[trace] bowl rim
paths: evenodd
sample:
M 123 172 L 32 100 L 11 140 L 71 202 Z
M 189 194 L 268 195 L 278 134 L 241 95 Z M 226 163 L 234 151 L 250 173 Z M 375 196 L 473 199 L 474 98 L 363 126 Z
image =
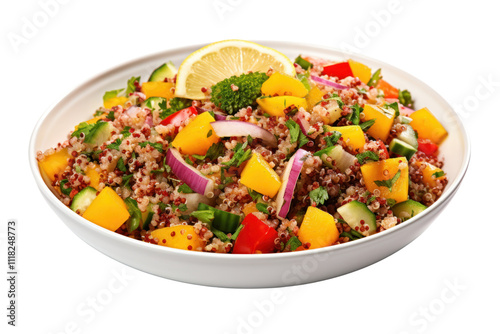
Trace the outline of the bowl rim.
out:
M 461 117 L 448 102 L 430 86 L 413 75 L 392 65 L 371 57 L 349 52 L 349 57 L 358 60 L 378 63 L 384 68 L 388 68 L 401 72 L 426 89 L 448 106 L 456 120 L 464 141 L 465 151 L 458 174 L 453 183 L 448 185 L 441 197 L 426 210 L 418 215 L 404 222 L 389 229 L 367 237 L 340 244 L 305 251 L 280 253 L 260 254 L 232 254 L 189 251 L 167 247 L 163 247 L 127 237 L 94 224 L 89 224 L 89 221 L 74 212 L 60 201 L 41 177 L 36 156 L 35 142 L 42 124 L 54 109 L 72 95 L 77 94 L 79 90 L 92 82 L 100 80 L 116 72 L 120 72 L 127 68 L 158 57 L 167 52 L 187 55 L 208 44 L 196 44 L 164 50 L 132 59 L 90 76 L 89 78 L 65 91 L 57 100 L 48 107 L 38 120 L 30 137 L 28 150 L 30 167 L 36 184 L 44 197 L 59 210 L 82 227 L 121 243 L 130 243 L 130 247 L 138 247 L 148 251 L 182 256 L 197 257 L 201 259 L 226 260 L 234 260 L 238 261 L 247 259 L 256 260 L 267 260 L 271 261 L 277 258 L 298 258 L 337 251 L 338 252 L 354 247 L 359 247 L 367 243 L 378 242 L 380 238 L 385 238 L 416 223 L 430 215 L 449 200 L 457 190 L 463 179 L 470 163 L 471 149 L 470 137 Z M 347 53 L 337 48 L 305 43 L 269 40 L 255 40 L 256 43 L 277 49 L 291 47 L 299 49 L 306 48 L 310 52 L 321 52 L 332 53 L 332 57 L 336 55 L 347 55 Z

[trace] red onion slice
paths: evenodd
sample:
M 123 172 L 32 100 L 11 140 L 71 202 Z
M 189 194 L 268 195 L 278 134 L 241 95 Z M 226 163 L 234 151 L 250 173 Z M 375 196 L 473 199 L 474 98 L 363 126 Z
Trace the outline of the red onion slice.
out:
M 277 204 L 278 217 L 285 218 L 290 208 L 293 198 L 294 192 L 302 167 L 304 163 L 304 157 L 310 153 L 300 148 L 290 159 L 283 173 L 282 178 L 283 182 L 279 191 L 277 195 L 276 206 Z
M 310 78 L 311 79 L 316 82 L 323 85 L 332 87 L 340 90 L 349 89 L 350 87 L 345 86 L 317 76 L 311 75 Z
M 216 121 L 225 120 L 226 120 L 226 115 L 221 114 L 217 112 L 212 112 L 214 113 L 214 117 Z M 205 109 L 199 107 L 195 107 L 199 115 L 200 114 L 209 110 Z
M 298 123 L 303 134 L 309 137 L 311 137 L 308 135 L 308 131 L 310 127 L 310 123 L 307 119 L 306 113 L 301 110 L 298 111 L 296 118 L 296 122 Z
M 210 122 L 216 134 L 220 137 L 247 136 L 249 135 L 253 138 L 258 138 L 262 139 L 264 143 L 270 146 L 275 147 L 277 146 L 277 140 L 275 136 L 269 131 L 249 122 L 240 121 L 232 120 L 221 120 L 223 121 Z
M 213 197 L 214 184 L 213 180 L 206 177 L 199 171 L 195 168 L 185 162 L 181 155 L 179 151 L 171 147 L 166 154 L 166 163 L 171 167 L 173 172 L 177 177 L 183 181 L 194 191 L 198 193 L 206 196 L 211 192 Z

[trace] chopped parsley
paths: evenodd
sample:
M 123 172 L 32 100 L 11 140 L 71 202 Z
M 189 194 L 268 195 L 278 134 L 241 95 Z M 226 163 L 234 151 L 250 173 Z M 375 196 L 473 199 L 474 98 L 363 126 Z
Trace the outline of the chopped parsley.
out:
M 392 199 L 393 198 L 390 198 L 386 199 L 386 201 L 387 205 L 391 207 L 395 205 L 396 204 L 396 200 Z
M 262 194 L 259 193 L 249 188 L 247 188 L 248 194 L 252 197 L 253 201 L 256 201 L 262 198 Z
M 196 210 L 198 211 L 194 211 L 189 215 L 193 217 L 194 217 L 200 221 L 207 224 L 211 224 L 214 218 L 214 211 L 210 210 Z
M 385 103 L 387 104 L 384 105 L 385 108 L 389 108 L 394 110 L 395 112 L 395 117 L 398 117 L 400 114 L 399 110 L 399 106 L 398 102 L 394 102 L 390 104 Z
M 358 125 L 360 121 L 360 114 L 363 110 L 363 108 L 356 103 L 356 104 L 350 107 L 352 111 L 353 112 L 346 116 L 347 120 L 351 121 L 354 125 Z
M 368 86 L 372 87 L 376 87 L 378 83 L 382 78 L 381 71 L 381 69 L 376 70 L 370 79 L 367 83 Z
M 96 124 L 89 124 L 85 122 L 81 122 L 77 127 L 77 128 L 71 135 L 71 137 L 77 137 L 79 138 L 82 133 L 86 136 L 85 137 L 88 135 L 94 126 Z
M 110 111 L 106 117 L 108 119 L 112 121 L 113 121 L 115 120 L 114 111 Z
M 130 174 L 122 176 L 122 187 L 130 188 L 130 180 L 132 179 L 133 175 L 134 174 Z
M 209 132 L 207 134 L 207 138 L 211 137 L 213 133 L 212 129 L 211 131 L 210 129 Z
M 356 155 L 356 159 L 357 158 L 359 163 L 362 165 L 367 162 L 371 160 L 372 161 L 379 161 L 379 155 L 376 153 L 372 151 L 366 151 Z
M 267 210 L 268 205 L 264 203 L 258 203 L 257 202 L 256 207 L 260 212 L 266 213 L 264 214 L 269 214 L 268 208 Z
M 294 120 L 290 119 L 286 121 L 285 125 L 288 127 L 290 135 L 290 141 L 292 144 L 296 142 L 298 142 L 298 146 L 299 148 L 309 142 L 309 139 L 302 132 L 299 125 Z
M 184 184 L 180 185 L 178 189 L 178 192 L 187 194 L 191 193 L 195 193 L 194 192 L 185 182 Z
M 126 138 L 130 136 L 131 134 L 130 129 L 132 128 L 129 126 L 125 126 L 123 130 L 120 132 L 123 136 L 123 138 Z
M 367 121 L 360 124 L 359 125 L 362 130 L 362 131 L 366 131 L 367 130 L 372 126 L 375 124 L 376 119 L 371 119 Z
M 314 202 L 318 205 L 322 205 L 328 200 L 329 196 L 327 190 L 323 187 L 321 186 L 309 192 L 309 196 L 313 202 Z
M 161 154 L 163 151 L 163 145 L 160 143 L 154 143 L 147 141 L 137 144 L 142 148 L 144 148 L 148 145 L 159 151 Z
M 373 182 L 378 186 L 388 187 L 389 191 L 392 191 L 392 188 L 399 178 L 401 174 L 401 170 L 398 170 L 398 171 L 391 179 L 387 180 L 377 180 Z
M 236 240 L 237 237 L 240 232 L 244 226 L 243 224 L 240 224 L 236 230 L 232 235 L 230 239 L 233 241 Z
M 118 138 L 116 141 L 106 146 L 108 149 L 112 149 L 119 150 L 119 146 L 121 145 L 122 141 L 122 139 Z
M 250 158 L 252 154 L 252 152 L 250 148 L 246 150 L 244 149 L 248 146 L 248 141 L 243 143 L 237 143 L 235 147 L 233 149 L 234 154 L 232 158 L 227 162 L 222 162 L 223 165 L 227 166 L 231 166 L 238 167 L 244 162 Z
M 136 91 L 136 87 L 135 84 L 136 80 L 139 84 L 140 80 L 140 76 L 138 77 L 131 77 L 127 82 L 127 88 L 125 94 L 127 96 L 132 93 Z
M 327 136 L 323 138 L 326 142 L 327 147 L 330 147 L 335 145 L 342 135 L 341 133 L 337 131 L 333 131 L 332 135 L 328 136 Z
M 444 171 L 438 171 L 432 174 L 432 177 L 433 175 L 436 179 L 437 178 L 441 177 L 445 175 Z
M 159 103 L 159 107 L 161 108 L 162 112 L 159 114 L 160 118 L 164 119 L 178 111 L 192 106 L 192 100 L 187 99 L 183 98 L 175 97 L 169 100 L 170 107 L 168 109 L 166 106 L 166 100 L 163 101 Z
M 122 157 L 120 157 L 117 163 L 117 168 L 121 171 L 125 173 L 127 170 L 125 163 Z
M 401 104 L 406 107 L 411 108 L 413 107 L 414 103 L 411 94 L 408 90 L 402 90 L 404 91 L 399 90 L 398 93 L 398 98 Z
M 288 246 L 290 246 L 290 251 L 294 251 L 299 247 L 302 245 L 302 244 L 298 237 L 296 236 L 292 236 L 287 242 L 285 246 L 285 248 Z
M 65 187 L 65 184 L 69 182 L 69 180 L 68 179 L 64 179 L 60 181 L 60 189 L 62 193 L 68 196 L 69 196 L 72 190 L 72 188 L 70 187 Z

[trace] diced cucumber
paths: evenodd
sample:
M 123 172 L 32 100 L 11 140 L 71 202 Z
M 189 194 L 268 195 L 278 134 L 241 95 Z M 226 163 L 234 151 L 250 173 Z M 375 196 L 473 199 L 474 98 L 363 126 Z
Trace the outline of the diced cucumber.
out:
M 297 77 L 308 91 L 312 90 L 311 89 L 311 86 L 308 79 L 307 75 L 303 74 L 297 74 Z
M 91 203 L 96 197 L 97 195 L 97 190 L 90 186 L 83 189 L 75 195 L 72 202 L 70 207 L 71 209 L 79 214 L 83 214 L 88 207 Z
M 148 81 L 152 82 L 153 81 L 164 81 L 166 77 L 167 78 L 173 78 L 177 72 L 177 70 L 174 64 L 170 61 L 166 63 L 165 63 L 159 67 L 154 70 L 148 80 Z
M 146 107 L 147 107 L 153 110 L 159 110 L 161 109 L 160 105 L 161 103 L 165 103 L 165 108 L 166 106 L 166 99 L 162 97 L 150 97 L 144 102 Z
M 397 137 L 400 140 L 410 145 L 416 149 L 418 149 L 418 140 L 417 135 L 413 128 L 409 125 L 407 124 L 405 125 L 406 129 L 400 133 Z
M 111 137 L 112 128 L 111 123 L 103 121 L 104 122 L 97 122 L 92 128 L 86 137 L 85 136 L 84 142 L 93 146 L 99 146 L 106 141 Z
M 401 115 L 397 117 L 397 121 L 399 121 L 399 123 L 404 124 L 408 124 L 412 122 L 412 119 L 410 117 L 402 115 Z
M 363 203 L 354 200 L 338 208 L 337 211 L 352 229 L 366 236 L 375 233 L 377 227 L 376 224 L 376 217 L 374 213 L 369 210 L 367 206 Z
M 151 203 L 149 203 L 145 212 L 141 212 L 142 216 L 143 225 L 142 228 L 144 230 L 148 230 L 149 228 L 149 224 L 151 223 L 154 213 L 153 208 L 153 204 Z
M 392 207 L 391 210 L 392 210 L 394 215 L 399 218 L 403 221 L 407 220 L 424 211 L 424 210 L 428 207 L 416 201 L 410 199 L 403 202 L 397 204 Z
M 199 203 L 198 210 L 210 210 L 214 212 L 214 218 L 212 222 L 212 226 L 221 231 L 225 233 L 233 233 L 237 228 L 241 222 L 241 216 L 212 207 L 204 203 Z
M 417 149 L 405 142 L 396 138 L 394 138 L 391 142 L 389 146 L 389 150 L 394 153 L 404 156 L 409 160 L 410 160 L 413 155 L 413 154 L 417 152 Z
M 333 169 L 333 165 L 331 161 L 329 161 L 328 157 L 335 161 L 335 166 L 339 168 L 340 171 L 344 173 L 346 169 L 355 164 L 357 158 L 344 150 L 341 145 L 335 145 L 337 146 L 332 146 L 319 151 L 314 154 L 315 156 L 319 156 L 322 160 L 325 165 Z

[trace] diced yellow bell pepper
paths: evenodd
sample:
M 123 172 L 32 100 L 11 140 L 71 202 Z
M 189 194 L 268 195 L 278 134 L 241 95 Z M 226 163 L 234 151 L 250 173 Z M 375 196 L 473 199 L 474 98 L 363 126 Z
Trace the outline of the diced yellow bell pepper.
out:
M 212 144 L 217 143 L 220 139 L 215 133 L 210 123 L 216 121 L 207 111 L 197 116 L 185 127 L 179 132 L 172 143 L 172 145 L 176 148 L 183 154 L 187 154 L 192 155 L 192 154 L 205 155 Z
M 88 124 L 90 124 L 88 125 L 94 124 L 99 120 L 106 118 L 106 117 L 108 113 L 104 113 L 99 116 L 97 116 L 87 121 L 84 122 Z M 77 130 L 79 125 L 76 125 L 74 128 L 75 132 Z
M 125 203 L 119 195 L 110 187 L 105 187 L 91 203 L 82 216 L 86 219 L 102 227 L 115 232 L 130 216 Z
M 397 202 L 401 202 L 408 199 L 409 175 L 408 163 L 405 157 L 399 157 L 373 162 L 367 163 L 361 166 L 361 170 L 366 188 L 372 193 L 377 188 L 380 192 L 380 197 L 388 199 L 393 199 Z M 392 190 L 383 185 L 377 185 L 374 181 L 382 181 L 391 180 L 396 175 L 398 171 L 401 171 L 400 175 L 392 186 Z M 404 166 L 400 168 L 400 164 L 404 164 Z
M 443 173 L 443 170 L 429 163 L 427 163 L 418 161 L 417 160 L 416 165 L 420 167 L 422 163 L 423 165 L 424 163 L 425 167 L 422 171 L 423 181 L 427 186 L 432 188 L 437 186 L 437 180 L 442 180 L 446 179 L 446 177 Z M 437 177 L 433 174 L 437 174 L 435 173 L 443 174 L 442 176 Z
M 122 96 L 120 97 L 116 97 L 110 98 L 104 101 L 103 100 L 104 104 L 103 104 L 106 109 L 110 109 L 115 106 L 121 105 L 122 107 L 126 103 L 128 99 L 127 97 Z
M 71 157 L 66 148 L 64 148 L 48 156 L 44 157 L 44 159 L 38 162 L 40 171 L 41 171 L 42 177 L 45 176 L 52 182 L 55 180 L 55 175 L 59 175 L 68 165 L 68 161 Z
M 256 206 L 256 203 L 254 202 L 250 202 L 244 206 L 242 210 L 245 216 L 249 214 L 254 212 L 258 212 L 259 211 Z
M 285 115 L 284 109 L 285 109 L 293 105 L 297 108 L 301 108 L 307 109 L 307 103 L 305 98 L 301 98 L 292 96 L 278 96 L 274 97 L 257 98 L 257 102 L 265 112 L 272 116 L 277 116 L 277 117 Z
M 391 108 L 382 108 L 382 107 L 370 104 L 365 104 L 363 112 L 365 116 L 364 120 L 365 122 L 372 119 L 375 119 L 375 123 L 367 130 L 367 133 L 376 139 L 379 139 L 385 142 L 389 136 L 390 130 L 393 124 L 395 116 L 395 111 Z
M 179 249 L 197 251 L 201 251 L 205 245 L 205 243 L 201 237 L 196 233 L 194 227 L 190 225 L 175 225 L 177 226 L 167 227 L 163 228 L 152 231 L 151 234 L 153 237 L 158 239 L 158 245 L 160 245 Z
M 338 127 L 326 126 L 328 131 L 336 131 L 341 133 L 343 140 L 351 150 L 355 153 L 359 153 L 364 151 L 365 139 L 363 131 L 359 125 L 352 125 L 350 126 L 342 126 Z
M 323 99 L 324 94 L 317 86 L 313 86 L 306 97 L 306 100 L 308 108 L 306 109 L 310 110 L 319 102 Z
M 305 248 L 310 249 L 325 247 L 332 245 L 338 240 L 339 234 L 334 217 L 328 213 L 312 206 L 309 206 L 302 222 L 298 233 L 298 237 L 303 246 L 309 244 L 309 248 L 305 247 Z
M 367 66 L 363 64 L 353 60 L 349 59 L 348 62 L 350 66 L 353 73 L 354 77 L 358 77 L 362 82 L 366 84 L 370 80 L 371 76 L 371 69 Z
M 263 157 L 258 152 L 254 152 L 242 172 L 240 182 L 251 189 L 273 198 L 281 187 L 281 182 L 280 178 Z
M 266 96 L 281 96 L 286 95 L 290 96 L 303 97 L 307 95 L 308 91 L 306 87 L 299 80 L 286 75 L 279 72 L 274 72 L 263 84 L 261 88 L 262 94 Z
M 163 97 L 167 99 L 172 99 L 170 98 L 174 97 L 174 91 L 173 93 L 172 89 L 174 86 L 174 84 L 169 82 L 164 82 L 158 81 L 160 82 L 144 82 L 142 85 L 142 91 L 146 96 L 146 98 L 153 97 Z
M 438 145 L 446 138 L 448 134 L 446 130 L 433 114 L 426 108 L 421 109 L 416 111 L 411 114 L 412 121 L 410 124 L 418 133 L 418 137 L 421 139 L 429 139 L 434 143 Z
M 85 173 L 90 179 L 90 183 L 89 185 L 95 189 L 97 189 L 99 188 L 100 180 L 100 173 L 96 171 L 97 166 L 94 164 L 92 163 L 88 165 L 86 170 Z

